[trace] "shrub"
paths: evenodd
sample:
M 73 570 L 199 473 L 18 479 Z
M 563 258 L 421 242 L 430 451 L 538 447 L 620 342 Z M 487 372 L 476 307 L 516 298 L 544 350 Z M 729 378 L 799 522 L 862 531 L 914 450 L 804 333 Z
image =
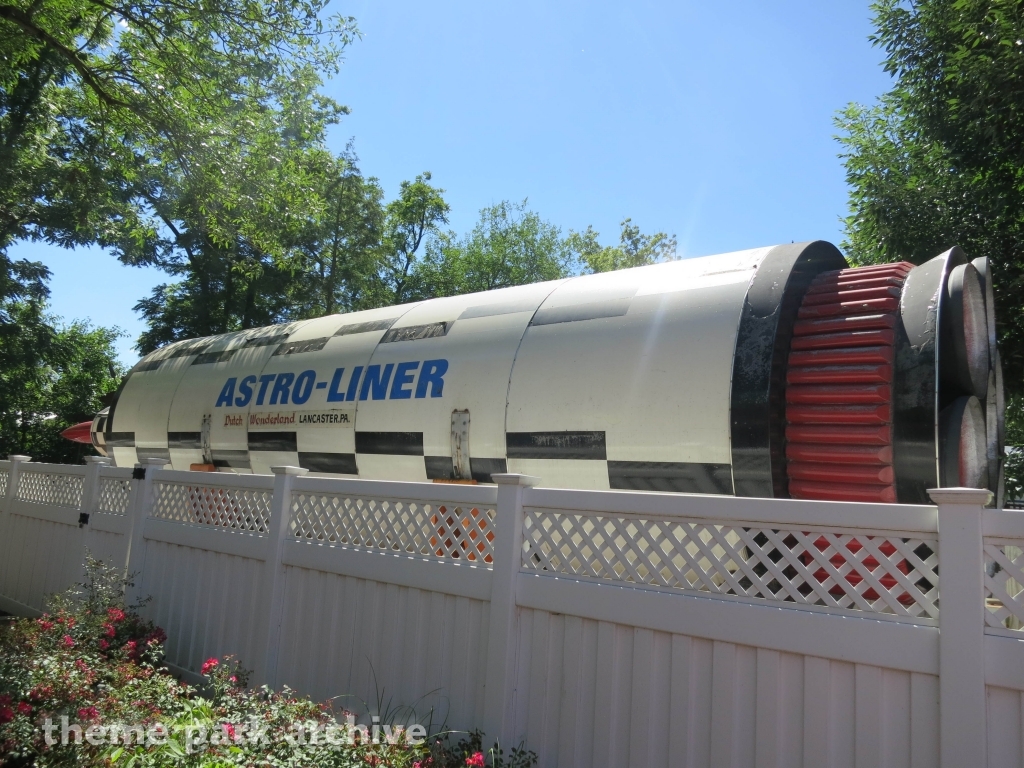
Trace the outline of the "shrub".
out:
M 520 747 L 506 757 L 500 748 L 483 751 L 481 733 L 475 732 L 454 743 L 454 735 L 443 731 L 422 740 L 390 723 L 380 739 L 351 727 L 354 719 L 348 711 L 336 712 L 330 703 L 319 704 L 288 690 L 253 689 L 247 686 L 247 673 L 230 657 L 208 660 L 201 669 L 207 683 L 199 689 L 176 679 L 162 667 L 164 632 L 138 614 L 139 605 L 125 605 L 126 582 L 117 572 L 90 558 L 85 583 L 51 599 L 42 618 L 11 620 L 0 634 L 0 765 L 11 768 L 18 766 L 193 766 L 207 768 L 218 766 L 372 766 L 402 768 L 528 768 L 536 763 L 536 756 Z

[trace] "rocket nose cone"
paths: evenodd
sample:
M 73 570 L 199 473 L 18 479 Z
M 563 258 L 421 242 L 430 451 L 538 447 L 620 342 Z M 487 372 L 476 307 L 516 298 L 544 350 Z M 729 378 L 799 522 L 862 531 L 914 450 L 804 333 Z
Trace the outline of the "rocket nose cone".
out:
M 72 426 L 61 432 L 62 436 L 72 441 L 87 444 L 92 444 L 91 433 L 92 421 L 90 420 Z

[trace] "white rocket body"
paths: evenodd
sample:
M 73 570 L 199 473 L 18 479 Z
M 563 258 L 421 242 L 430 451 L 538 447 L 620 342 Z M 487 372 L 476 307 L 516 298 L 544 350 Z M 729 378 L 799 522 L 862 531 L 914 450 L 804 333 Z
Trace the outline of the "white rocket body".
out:
M 267 473 L 272 465 L 303 465 L 315 472 L 416 481 L 451 478 L 487 480 L 495 472 L 522 472 L 540 476 L 546 485 L 608 489 L 621 462 L 675 464 L 681 486 L 732 494 L 729 416 L 733 347 L 747 286 L 769 248 L 741 252 L 340 315 L 174 344 L 145 357 L 132 373 L 117 402 L 114 423 L 106 428 L 106 449 L 120 466 L 148 457 L 167 457 L 175 470 L 209 462 L 228 471 Z
M 1000 455 L 995 415 L 979 407 L 972 385 L 997 375 L 997 351 L 980 355 L 994 337 L 994 315 L 978 288 L 987 278 L 987 264 L 970 265 L 957 248 L 917 268 L 908 264 L 850 269 L 837 249 L 821 241 L 762 248 L 314 319 L 175 343 L 148 355 L 130 372 L 112 407 L 93 421 L 92 443 L 124 467 L 153 456 L 168 459 L 173 468 L 267 474 L 275 465 L 299 465 L 316 474 L 413 481 L 489 481 L 494 473 L 517 472 L 539 476 L 546 486 L 776 496 L 865 500 L 927 501 L 925 489 L 947 482 L 994 484 L 984 457 Z M 945 479 L 969 464 L 986 477 Z M 950 350 L 940 372 L 939 346 Z

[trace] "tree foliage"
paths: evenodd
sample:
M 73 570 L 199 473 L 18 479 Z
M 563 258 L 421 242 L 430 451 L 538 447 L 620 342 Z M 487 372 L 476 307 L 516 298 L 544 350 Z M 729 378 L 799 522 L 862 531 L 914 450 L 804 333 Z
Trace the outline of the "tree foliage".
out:
M 663 232 L 647 235 L 642 234 L 638 226 L 633 224 L 631 219 L 627 217 L 621 223 L 620 241 L 618 246 L 602 246 L 598 241 L 599 235 L 591 226 L 581 233 L 571 232 L 568 242 L 569 247 L 577 253 L 584 271 L 594 273 L 637 267 L 677 258 L 676 252 L 677 240 L 675 235 L 670 236 Z
M 439 235 L 428 246 L 425 257 L 415 270 L 415 290 L 418 297 L 426 298 L 489 290 L 566 277 L 573 271 L 575 254 L 559 229 L 528 209 L 526 200 L 517 204 L 504 201 L 481 210 L 479 220 L 471 232 L 461 238 L 450 232 Z
M 1024 13 L 1016 0 L 880 0 L 873 5 L 877 30 L 872 40 L 886 52 L 885 68 L 895 79 L 894 89 L 871 107 L 851 105 L 838 118 L 851 197 L 845 249 L 858 264 L 907 259 L 918 264 L 957 244 L 973 256 L 987 255 L 992 263 L 1003 361 L 1008 388 L 1020 392 L 1024 376 L 1024 141 Z
M 290 292 L 292 314 L 296 317 L 317 317 L 362 308 L 372 302 L 366 288 L 377 279 L 385 224 L 384 193 L 377 179 L 363 177 L 358 166 L 358 160 L 350 145 L 341 156 L 331 159 L 318 181 L 322 202 L 318 216 L 310 217 L 307 226 L 296 236 L 295 245 L 299 267 L 296 281 Z
M 65 245 L 96 242 L 126 250 L 130 259 L 155 247 L 156 221 L 147 214 L 168 176 L 185 179 L 201 190 L 236 168 L 237 157 L 262 150 L 268 116 L 288 115 L 287 84 L 336 67 L 341 48 L 356 33 L 349 18 L 320 22 L 324 0 L 140 0 L 9 0 L 0 3 L 0 156 L 0 252 L 17 239 L 40 238 Z M 242 189 L 227 184 L 217 195 L 203 195 L 203 216 L 212 237 L 229 239 L 251 201 Z M 338 106 L 318 97 L 321 109 L 339 111 Z M 246 225 L 259 228 L 260 217 L 245 217 Z
M 418 260 L 431 236 L 438 232 L 441 224 L 447 224 L 450 208 L 443 198 L 444 191 L 429 184 L 432 177 L 427 171 L 410 182 L 402 181 L 399 197 L 387 205 L 386 209 L 379 278 L 378 284 L 368 302 L 372 307 L 409 301 L 414 292 L 414 273 Z
M 155 265 L 178 281 L 160 286 L 136 306 L 150 326 L 139 340 L 139 351 L 147 352 L 174 339 L 209 335 L 277 322 L 288 309 L 293 275 L 304 266 L 296 260 L 295 242 L 308 236 L 308 229 L 324 217 L 323 185 L 335 161 L 324 147 L 326 127 L 337 118 L 337 109 L 320 103 L 315 92 L 320 80 L 306 69 L 275 86 L 280 107 L 255 115 L 259 130 L 250 146 L 226 144 L 224 152 L 233 152 L 227 167 L 213 167 L 199 174 L 189 174 L 168 163 L 150 174 L 157 181 L 146 200 L 155 219 L 154 236 L 140 248 L 132 241 L 120 244 L 121 259 L 129 263 Z M 220 209 L 211 219 L 211 210 Z
M 339 312 L 390 305 L 413 299 L 416 269 L 427 243 L 437 235 L 440 225 L 447 222 L 448 207 L 442 190 L 431 185 L 429 172 L 401 184 L 399 197 L 385 205 L 378 180 L 362 177 L 352 150 L 334 158 L 314 140 L 294 151 L 305 166 L 293 165 L 285 172 L 297 177 L 284 182 L 303 189 L 302 205 L 282 200 L 279 204 L 289 208 L 273 228 L 274 250 L 265 250 L 241 233 L 223 243 L 195 236 L 200 228 L 181 224 L 158 264 L 181 281 L 159 286 L 136 306 L 149 324 L 137 346 L 145 353 L 172 340 L 214 334 Z M 267 213 L 267 221 L 278 214 Z
M 0 327 L 0 357 L 4 362 L 0 369 L 0 455 L 26 454 L 38 461 L 77 463 L 93 451 L 90 447 L 68 441 L 60 436 L 61 430 L 92 417 L 102 406 L 101 397 L 117 388 L 122 372 L 113 345 L 120 332 L 77 322 L 65 325 L 45 312 L 45 306 L 40 301 L 10 301 L 3 307 L 11 322 Z

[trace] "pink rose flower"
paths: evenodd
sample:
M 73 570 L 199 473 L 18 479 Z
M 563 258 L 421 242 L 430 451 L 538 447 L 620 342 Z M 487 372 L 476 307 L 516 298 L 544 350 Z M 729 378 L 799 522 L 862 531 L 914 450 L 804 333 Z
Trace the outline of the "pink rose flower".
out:
M 204 662 L 201 668 L 201 674 L 205 676 L 214 668 L 218 666 L 219 662 L 217 658 L 211 657 Z
M 465 764 L 470 768 L 484 768 L 485 764 L 483 752 L 477 752 L 466 759 Z
M 65 634 L 63 638 L 63 645 L 67 648 L 71 648 L 75 646 L 75 642 L 73 638 L 69 635 Z

